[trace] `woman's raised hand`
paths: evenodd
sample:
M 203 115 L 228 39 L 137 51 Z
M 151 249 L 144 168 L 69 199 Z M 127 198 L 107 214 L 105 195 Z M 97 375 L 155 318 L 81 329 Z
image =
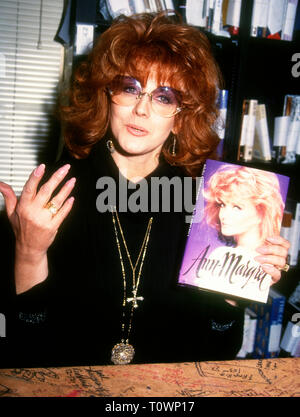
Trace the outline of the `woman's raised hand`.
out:
M 273 277 L 271 285 L 279 281 L 281 277 L 281 271 L 284 270 L 286 271 L 288 269 L 287 260 L 288 252 L 290 245 L 289 241 L 280 236 L 274 236 L 266 239 L 266 245 L 258 248 L 256 250 L 260 255 L 255 257 L 255 261 L 256 260 L 261 263 L 264 271 Z
M 73 204 L 74 198 L 69 196 L 75 184 L 75 177 L 68 180 L 53 198 L 52 195 L 65 177 L 70 169 L 70 165 L 65 165 L 52 174 L 49 180 L 42 185 L 38 191 L 38 186 L 45 172 L 45 165 L 41 164 L 32 172 L 24 186 L 19 200 L 10 186 L 0 181 L 0 191 L 4 196 L 7 214 L 16 238 L 15 276 L 17 293 L 22 292 L 45 279 L 48 273 L 47 260 L 47 251 L 54 239 L 61 224 L 71 210 Z

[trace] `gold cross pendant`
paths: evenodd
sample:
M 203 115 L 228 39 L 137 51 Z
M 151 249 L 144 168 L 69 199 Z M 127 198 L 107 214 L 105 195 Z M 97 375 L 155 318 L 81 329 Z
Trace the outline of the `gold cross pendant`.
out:
M 141 296 L 138 296 L 137 298 L 136 292 L 137 294 L 137 289 L 133 289 L 132 291 L 133 295 L 133 297 L 127 298 L 127 302 L 131 302 L 133 303 L 133 307 L 136 308 L 138 307 L 137 301 L 141 301 L 145 299 Z

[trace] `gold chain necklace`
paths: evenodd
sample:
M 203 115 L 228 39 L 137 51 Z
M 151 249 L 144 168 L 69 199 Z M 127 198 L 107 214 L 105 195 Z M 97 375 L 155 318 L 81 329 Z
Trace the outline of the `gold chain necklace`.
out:
M 123 300 L 122 305 L 123 309 L 122 316 L 122 322 L 121 326 L 122 336 L 121 342 L 115 345 L 112 350 L 111 359 L 113 363 L 119 365 L 131 363 L 135 353 L 133 346 L 129 342 L 129 337 L 131 329 L 134 310 L 139 306 L 137 302 L 143 300 L 143 296 L 137 296 L 138 288 L 139 287 L 143 264 L 146 254 L 152 225 L 153 217 L 150 218 L 148 224 L 144 238 L 135 264 L 133 265 L 124 234 L 120 221 L 116 207 L 112 207 L 112 217 L 117 246 L 120 260 L 123 280 Z M 117 224 L 119 229 L 132 272 L 132 292 L 133 296 L 128 298 L 127 295 L 127 287 L 126 274 L 124 264 L 118 233 Z M 125 331 L 125 308 L 127 302 L 132 302 L 131 306 L 129 322 L 127 330 L 127 338 L 124 337 Z M 139 263 L 140 262 L 138 273 L 136 279 L 136 270 Z

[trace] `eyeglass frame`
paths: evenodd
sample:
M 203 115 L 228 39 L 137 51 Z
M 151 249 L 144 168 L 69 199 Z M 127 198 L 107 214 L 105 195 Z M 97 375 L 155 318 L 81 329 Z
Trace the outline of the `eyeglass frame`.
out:
M 155 111 L 152 105 L 153 101 L 152 99 L 153 95 L 152 93 L 158 89 L 159 88 L 170 88 L 175 91 L 178 91 L 168 86 L 158 86 L 158 87 L 154 89 L 151 93 L 140 91 L 140 93 L 134 98 L 137 100 L 141 100 L 141 98 L 145 95 L 147 95 L 150 99 L 151 107 L 154 112 L 155 113 L 162 117 L 166 118 L 170 118 L 174 116 L 184 109 L 182 108 L 184 107 L 176 107 L 175 113 L 173 113 L 170 115 L 163 116 Z M 108 87 L 107 90 L 109 93 L 111 97 L 115 94 L 114 93 L 112 89 Z M 128 76 L 128 78 L 131 78 L 136 81 L 141 85 L 140 81 L 136 79 L 133 77 Z M 130 107 L 131 104 L 127 104 L 129 105 L 123 105 L 121 106 Z M 115 104 L 120 105 L 122 104 L 115 103 Z

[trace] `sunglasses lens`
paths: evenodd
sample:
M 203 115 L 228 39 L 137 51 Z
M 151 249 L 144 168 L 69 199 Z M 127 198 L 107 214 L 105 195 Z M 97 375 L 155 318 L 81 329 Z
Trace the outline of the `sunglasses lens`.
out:
M 169 87 L 159 87 L 152 92 L 152 104 L 154 111 L 163 116 L 167 116 L 175 114 L 180 105 L 179 97 L 179 93 L 175 90 Z
M 118 76 L 110 86 L 110 90 L 112 101 L 116 104 L 124 106 L 136 105 L 136 100 L 147 93 L 142 93 L 142 88 L 140 82 L 132 77 L 126 76 Z M 148 94 L 150 97 L 153 111 L 162 116 L 169 117 L 177 113 L 180 105 L 180 93 L 170 87 L 160 86 L 150 94 Z
M 112 99 L 114 103 L 121 105 L 128 106 L 136 103 L 136 99 L 141 92 L 141 86 L 139 82 L 133 78 L 124 76 L 125 77 L 117 77 L 113 82 L 111 86 L 112 95 Z

